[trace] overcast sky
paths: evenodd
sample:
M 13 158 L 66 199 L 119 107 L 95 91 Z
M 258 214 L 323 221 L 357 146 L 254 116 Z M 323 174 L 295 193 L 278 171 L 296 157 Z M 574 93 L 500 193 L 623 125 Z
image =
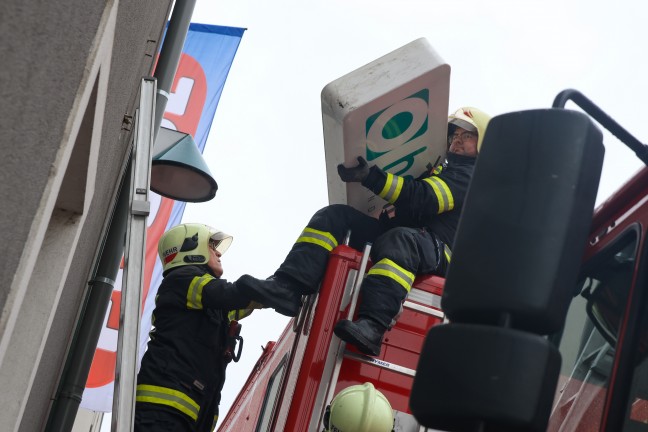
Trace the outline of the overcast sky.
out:
M 586 95 L 644 143 L 648 134 L 648 109 L 645 103 L 648 72 L 646 54 L 648 3 L 640 0 L 510 0 L 506 1 L 366 0 L 258 0 L 198 0 L 193 22 L 246 28 L 222 95 L 204 154 L 219 187 L 216 197 L 209 203 L 187 205 L 184 222 L 205 222 L 234 235 L 234 243 L 223 258 L 226 279 L 234 280 L 244 273 L 266 278 L 277 268 L 313 212 L 328 204 L 322 127 L 320 91 L 328 83 L 420 37 L 424 37 L 451 67 L 449 111 L 468 104 L 495 115 L 518 110 L 550 107 L 554 98 L 562 89 L 575 88 Z M 230 365 L 221 405 L 222 419 L 268 341 L 276 340 L 289 320 L 271 310 L 258 311 L 242 322 L 245 344 L 241 363 Z M 606 133 L 606 157 L 598 203 L 608 196 L 642 166 L 632 152 Z

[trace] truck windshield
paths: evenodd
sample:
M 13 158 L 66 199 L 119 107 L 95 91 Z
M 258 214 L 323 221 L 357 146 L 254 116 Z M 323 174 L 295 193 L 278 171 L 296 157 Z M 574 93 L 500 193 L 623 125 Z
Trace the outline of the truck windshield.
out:
M 559 348 L 562 356 L 562 367 L 549 425 L 548 431 L 599 431 L 607 389 L 611 373 L 620 326 L 624 321 L 624 317 L 632 282 L 637 242 L 636 231 L 631 231 L 627 235 L 599 253 L 587 263 L 577 285 L 560 340 Z M 639 429 L 648 431 L 648 424 L 644 424 L 645 429 Z M 624 429 L 629 431 L 638 429 Z M 643 420 L 648 421 L 648 416 Z

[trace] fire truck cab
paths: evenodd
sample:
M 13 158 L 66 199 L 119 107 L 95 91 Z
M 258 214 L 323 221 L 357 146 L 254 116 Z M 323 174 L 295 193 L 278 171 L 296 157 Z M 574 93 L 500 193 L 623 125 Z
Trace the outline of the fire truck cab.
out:
M 562 358 L 562 365 L 547 427 L 548 431 L 648 431 L 648 303 L 646 227 L 648 223 L 648 168 L 644 167 L 621 188 L 597 208 L 592 218 L 584 254 L 564 325 L 558 332 L 550 337 L 559 348 Z M 648 165 L 647 147 L 581 94 L 574 91 L 566 91 L 557 96 L 553 106 L 562 107 L 569 98 L 636 153 L 637 157 Z

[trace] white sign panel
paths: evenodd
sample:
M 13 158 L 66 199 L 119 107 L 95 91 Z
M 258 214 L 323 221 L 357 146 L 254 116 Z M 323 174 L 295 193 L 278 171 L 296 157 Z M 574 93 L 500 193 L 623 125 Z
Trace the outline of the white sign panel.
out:
M 420 38 L 324 86 L 321 97 L 328 187 L 330 204 L 344 203 L 373 216 L 377 216 L 386 202 L 357 183 L 342 183 L 337 173 L 337 165 L 343 163 L 349 167 L 357 165 L 357 156 L 363 156 L 368 162 L 396 175 L 415 178 L 425 171 L 427 164 L 435 165 L 445 157 L 449 91 L 450 67 L 433 49 L 425 38 Z

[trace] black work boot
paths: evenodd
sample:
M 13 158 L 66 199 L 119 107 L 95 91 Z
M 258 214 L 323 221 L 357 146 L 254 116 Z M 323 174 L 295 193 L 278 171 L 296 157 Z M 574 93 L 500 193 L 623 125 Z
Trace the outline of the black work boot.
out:
M 343 320 L 338 321 L 334 327 L 334 332 L 340 339 L 357 347 L 362 353 L 373 356 L 379 356 L 381 349 L 382 340 L 386 331 L 385 327 L 375 321 L 368 318 L 360 317 L 357 321 Z
M 301 305 L 301 295 L 300 287 L 296 286 L 286 279 L 272 276 L 265 280 L 258 279 L 246 274 L 240 277 L 235 283 L 241 290 L 244 295 L 266 307 L 274 308 L 280 314 L 291 317 L 295 317 L 299 312 Z

